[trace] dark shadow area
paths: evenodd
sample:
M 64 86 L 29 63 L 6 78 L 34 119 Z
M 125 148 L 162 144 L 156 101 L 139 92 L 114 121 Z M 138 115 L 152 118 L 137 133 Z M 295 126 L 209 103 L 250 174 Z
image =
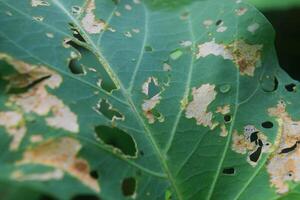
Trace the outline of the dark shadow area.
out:
M 276 32 L 276 48 L 279 60 L 280 66 L 284 69 L 289 73 L 291 77 L 299 81 L 300 81 L 300 8 L 293 8 L 295 9 L 285 10 L 262 11 L 264 14 L 270 21 L 274 27 Z

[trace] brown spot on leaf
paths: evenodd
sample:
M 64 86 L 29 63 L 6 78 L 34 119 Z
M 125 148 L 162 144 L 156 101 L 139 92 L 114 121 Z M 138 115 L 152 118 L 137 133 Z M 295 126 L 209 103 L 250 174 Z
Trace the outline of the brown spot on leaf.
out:
M 45 141 L 45 142 L 25 151 L 23 155 L 23 159 L 17 162 L 18 165 L 33 164 L 39 164 L 49 166 L 63 171 L 78 179 L 81 182 L 96 192 L 100 192 L 100 188 L 98 182 L 91 176 L 89 172 L 90 170 L 87 161 L 81 158 L 77 158 L 77 155 L 81 148 L 81 144 L 76 140 L 72 138 L 66 137 L 61 138 Z
M 215 40 L 210 41 L 212 42 L 208 42 L 198 45 L 198 51 L 196 55 L 197 59 L 211 55 L 217 56 L 221 56 L 226 60 L 233 60 L 236 66 L 239 70 L 241 75 L 255 76 L 254 75 L 255 69 L 259 64 L 260 66 L 261 56 L 261 51 L 263 47 L 263 45 L 255 45 L 249 44 L 242 40 L 237 40 L 233 42 L 234 43 L 228 45 L 220 44 L 216 43 Z
M 285 193 L 289 191 L 288 181 L 300 182 L 300 170 L 298 166 L 300 166 L 300 159 L 299 161 L 300 154 L 300 150 L 298 144 L 300 140 L 300 121 L 294 121 L 286 110 L 286 106 L 285 102 L 281 101 L 276 105 L 278 106 L 268 109 L 269 115 L 273 117 L 276 117 L 279 124 L 279 135 L 281 137 L 277 139 L 277 143 L 276 150 L 271 157 L 267 166 L 268 173 L 270 174 L 270 181 L 272 185 L 276 187 L 276 191 L 279 193 Z
M 187 105 L 186 110 L 186 117 L 190 119 L 195 118 L 197 122 L 198 125 L 201 125 L 205 127 L 210 127 L 208 128 L 213 129 L 217 124 L 213 123 L 212 121 L 213 113 L 211 112 L 207 112 L 208 106 L 214 101 L 217 94 L 215 90 L 215 85 L 206 84 L 202 84 L 199 88 L 192 88 L 192 90 L 193 100 Z

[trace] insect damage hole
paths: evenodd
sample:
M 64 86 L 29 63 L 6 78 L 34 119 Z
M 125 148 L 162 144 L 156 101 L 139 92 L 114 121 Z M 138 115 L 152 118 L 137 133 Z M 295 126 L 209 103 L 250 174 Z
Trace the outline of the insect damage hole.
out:
M 152 52 L 153 50 L 153 49 L 150 45 L 146 45 L 148 46 L 144 46 L 146 47 L 144 48 L 146 52 Z
M 123 195 L 127 197 L 132 196 L 135 194 L 136 188 L 137 183 L 135 178 L 131 177 L 127 178 L 125 178 L 122 182 L 122 191 Z
M 272 122 L 268 121 L 264 122 L 260 125 L 264 128 L 269 129 L 273 127 L 274 125 Z
M 102 200 L 100 198 L 94 195 L 82 194 L 83 195 L 78 195 L 74 196 L 71 200 Z
M 107 118 L 113 121 L 116 120 L 124 120 L 124 116 L 122 114 L 112 107 L 112 105 L 105 99 L 101 99 L 97 105 L 95 109 L 96 109 L 96 111 L 101 113 L 102 114 Z
M 224 168 L 222 172 L 224 175 L 235 175 L 235 168 L 231 167 L 227 168 Z
M 132 157 L 136 157 L 137 153 L 137 149 L 136 144 L 133 138 L 127 133 L 122 130 L 118 129 L 119 128 L 104 126 L 101 125 L 96 127 L 95 128 L 96 135 L 100 138 L 99 139 L 107 145 L 111 146 L 113 148 L 118 150 L 127 156 Z
M 90 172 L 90 176 L 95 179 L 98 179 L 99 177 L 99 175 L 97 171 L 95 170 L 93 170 Z
M 296 90 L 296 84 L 292 83 L 290 84 L 285 85 L 285 89 L 289 92 L 295 92 Z
M 224 116 L 224 122 L 227 123 L 231 122 L 232 118 L 230 114 L 229 116 L 228 114 Z

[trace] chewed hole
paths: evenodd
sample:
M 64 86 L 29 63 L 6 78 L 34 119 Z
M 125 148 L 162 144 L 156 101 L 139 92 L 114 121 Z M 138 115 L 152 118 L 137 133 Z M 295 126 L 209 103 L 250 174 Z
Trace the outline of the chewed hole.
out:
M 231 122 L 232 118 L 231 115 L 225 115 L 224 118 L 225 123 L 227 123 Z
M 295 92 L 296 90 L 296 84 L 292 84 L 294 83 L 285 85 L 285 89 L 289 92 Z
M 218 26 L 222 24 L 223 22 L 223 20 L 219 19 L 221 20 L 217 20 L 216 22 L 216 26 Z
M 145 46 L 145 51 L 148 52 L 152 52 L 153 50 L 154 49 L 150 46 L 149 45 Z
M 130 178 L 125 178 L 122 183 L 122 192 L 124 196 L 133 196 L 136 190 L 136 179 L 132 177 L 128 177 Z
M 84 200 L 82 199 L 87 200 L 102 200 L 100 198 L 94 195 L 82 194 L 84 195 L 78 195 L 74 196 L 71 200 Z
M 273 127 L 275 125 L 271 122 L 269 121 L 265 121 L 267 122 L 264 122 L 261 124 L 263 128 L 269 129 Z
M 223 174 L 228 175 L 234 175 L 235 173 L 235 169 L 232 167 L 228 168 L 224 168 L 223 170 Z
M 94 170 L 90 172 L 91 177 L 95 178 L 93 179 L 98 179 L 99 177 L 98 172 L 95 170 Z
M 123 153 L 127 156 L 135 157 L 137 152 L 136 145 L 132 137 L 127 133 L 120 129 L 113 127 L 104 126 L 100 125 L 95 128 L 95 131 L 98 137 L 106 144 L 116 149 L 117 149 Z
M 71 72 L 72 73 L 76 75 L 84 75 L 85 73 L 85 72 L 82 65 L 79 63 L 77 59 L 71 59 L 68 66 Z

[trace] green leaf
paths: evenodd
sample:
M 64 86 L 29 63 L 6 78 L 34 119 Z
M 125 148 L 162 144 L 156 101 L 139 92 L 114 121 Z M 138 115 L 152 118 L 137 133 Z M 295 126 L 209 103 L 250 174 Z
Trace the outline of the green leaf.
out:
M 42 193 L 58 199 L 75 199 L 94 196 L 107 200 L 124 199 L 176 199 L 180 200 L 217 199 L 231 200 L 240 199 L 276 199 L 290 191 L 297 194 L 299 176 L 298 161 L 298 132 L 300 124 L 298 114 L 298 84 L 279 68 L 273 43 L 275 33 L 268 21 L 254 8 L 246 3 L 234 0 L 174 1 L 152 1 L 124 0 L 120 1 L 98 0 L 34 0 L 30 1 L 0 0 L 0 83 L 1 90 L 0 101 L 0 182 L 7 183 L 18 193 L 30 194 L 37 198 Z M 5 196 L 4 199 L 20 199 L 16 196 Z

